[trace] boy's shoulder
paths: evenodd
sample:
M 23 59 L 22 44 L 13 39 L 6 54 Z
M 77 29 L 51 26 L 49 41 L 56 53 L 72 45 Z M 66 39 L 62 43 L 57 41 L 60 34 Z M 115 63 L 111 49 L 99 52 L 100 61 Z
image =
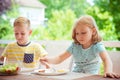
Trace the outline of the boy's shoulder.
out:
M 41 46 L 41 44 L 37 42 L 31 41 L 31 45 L 36 46 Z
M 15 42 L 11 42 L 7 44 L 10 46 L 12 46 L 18 44 Z
M 40 45 L 40 43 L 33 41 L 31 41 L 31 44 Z
M 40 44 L 41 43 L 35 42 L 31 42 L 31 44 L 29 46 L 39 49 L 40 49 L 45 46 Z

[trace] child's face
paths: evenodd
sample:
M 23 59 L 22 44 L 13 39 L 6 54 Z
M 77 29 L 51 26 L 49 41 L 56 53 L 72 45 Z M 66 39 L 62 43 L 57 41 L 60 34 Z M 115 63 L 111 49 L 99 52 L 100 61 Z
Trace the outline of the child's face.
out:
M 28 30 L 28 25 L 24 25 L 22 26 L 14 26 L 14 31 L 15 37 L 17 41 L 20 45 L 24 45 L 29 41 L 29 37 L 32 31 L 29 29 Z
M 76 38 L 78 42 L 82 45 L 91 44 L 92 43 L 92 39 L 93 31 L 91 28 L 86 25 L 80 24 L 82 25 L 77 26 L 75 32 L 76 32 L 75 35 L 76 33 Z

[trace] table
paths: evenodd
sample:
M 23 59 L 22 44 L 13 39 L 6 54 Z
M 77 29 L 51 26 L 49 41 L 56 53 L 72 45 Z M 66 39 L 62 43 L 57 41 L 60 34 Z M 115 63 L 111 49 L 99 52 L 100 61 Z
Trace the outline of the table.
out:
M 53 76 L 46 76 L 38 75 L 27 73 L 24 74 L 24 73 L 12 76 L 0 76 L 0 80 L 120 80 L 120 79 L 105 78 L 101 77 L 103 76 L 98 75 L 94 75 L 79 73 L 70 72 L 68 73 L 63 75 Z
M 84 78 L 73 79 L 76 80 L 120 80 L 120 79 L 112 78 L 105 78 L 99 75 L 91 75 L 93 76 L 82 77 Z

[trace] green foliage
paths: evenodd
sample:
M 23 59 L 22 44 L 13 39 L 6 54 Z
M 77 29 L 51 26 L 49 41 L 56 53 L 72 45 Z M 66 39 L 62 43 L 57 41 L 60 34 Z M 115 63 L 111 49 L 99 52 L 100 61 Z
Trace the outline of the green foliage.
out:
M 114 26 L 115 26 L 115 25 L 113 21 L 114 19 L 108 11 L 105 11 L 105 9 L 109 9 L 107 4 L 105 4 L 109 2 L 108 0 L 107 1 L 107 2 L 105 0 L 101 0 L 102 3 L 105 2 L 104 4 L 101 4 L 99 0 L 95 1 L 97 2 L 103 6 L 105 7 L 103 8 L 101 8 L 96 5 L 91 7 L 90 6 L 86 1 L 87 0 L 80 0 L 82 1 L 76 0 L 70 0 L 66 1 L 62 0 L 50 0 L 44 1 L 46 0 L 40 0 L 41 2 L 47 6 L 46 11 L 46 15 L 48 18 L 52 18 L 53 17 L 52 14 L 53 14 L 55 10 L 61 10 L 65 11 L 67 9 L 72 9 L 75 14 L 77 17 L 81 15 L 82 14 L 86 14 L 84 13 L 92 15 L 95 19 L 96 20 L 100 30 L 100 32 L 103 38 L 103 40 L 117 40 L 117 38 L 118 34 L 117 36 L 115 32 L 116 30 Z M 49 31 L 51 34 L 49 35 L 51 36 L 55 36 L 55 33 L 52 33 L 50 32 L 54 29 L 50 29 L 52 30 L 49 29 Z M 49 25 L 53 26 L 55 25 L 51 25 L 50 20 L 48 24 Z M 54 38 L 49 38 L 52 39 L 56 39 Z M 57 23 L 59 23 L 58 21 Z
M 0 35 L 0 39 L 6 35 L 10 33 L 10 25 L 8 20 L 5 20 L 0 17 L 0 33 L 3 33 L 1 34 Z
M 46 37 L 48 37 L 46 33 L 46 27 L 40 26 L 38 26 L 38 27 L 32 30 L 32 34 L 30 38 L 35 40 L 44 39 Z
M 112 19 L 113 27 L 115 27 L 115 32 L 117 35 L 118 40 L 120 40 L 120 26 L 119 28 L 120 22 L 119 23 L 120 19 L 120 13 L 119 15 L 120 10 L 120 6 L 119 3 L 120 5 L 120 0 L 94 0 L 95 4 L 95 7 L 96 5 L 99 9 L 101 14 L 102 13 L 108 12 L 112 18 L 113 20 Z
M 38 0 L 41 2 L 46 5 L 46 14 L 45 14 L 47 18 L 51 18 L 52 17 L 52 13 L 57 10 L 61 10 L 66 11 L 68 9 L 70 9 L 74 11 L 77 17 L 81 15 L 79 14 L 84 14 L 85 13 L 85 9 L 90 5 L 85 1 L 87 0 L 66 0 L 68 1 L 62 0 Z
M 108 13 L 110 12 L 105 12 L 101 13 L 98 7 L 94 6 L 90 7 L 86 10 L 86 14 L 87 13 L 93 16 L 95 19 L 97 23 L 99 29 L 102 37 L 103 37 L 103 40 L 117 40 L 117 36 L 115 32 L 115 26 L 114 28 L 113 17 Z
M 35 30 L 33 30 L 33 35 L 32 35 L 34 39 L 39 38 L 40 39 L 44 39 L 59 40 L 64 40 L 65 39 L 66 40 L 71 39 L 71 34 L 72 26 L 74 22 L 76 17 L 73 11 L 71 10 L 66 10 L 68 11 L 63 12 L 65 11 L 54 11 L 56 12 L 52 13 L 52 17 L 50 20 L 49 18 L 48 25 L 47 27 L 40 27 Z M 39 35 L 36 35 L 37 34 Z
M 56 40 L 71 39 L 71 35 L 72 25 L 73 25 L 76 18 L 77 17 L 84 14 L 88 14 L 92 15 L 95 19 L 99 27 L 101 35 L 102 35 L 104 41 L 105 40 L 117 40 L 117 39 L 120 35 L 119 22 L 120 16 L 117 11 L 119 11 L 119 8 L 118 10 L 119 5 L 118 4 L 120 2 L 119 0 L 118 3 L 116 3 L 117 1 L 116 0 L 112 1 L 113 0 L 107 0 L 107 3 L 106 0 L 94 0 L 96 1 L 94 6 L 90 7 L 86 0 L 66 0 L 68 1 L 60 0 L 38 0 L 47 6 L 45 7 L 47 7 L 45 12 L 46 16 L 48 19 L 47 27 L 40 26 L 36 29 L 33 30 L 33 35 L 32 33 L 31 39 L 37 40 L 40 39 L 49 39 Z M 7 11 L 5 15 L 7 18 L 5 19 L 0 16 L 0 32 L 2 32 L 2 34 L 0 34 L 0 38 L 3 39 L 14 39 L 14 36 L 12 30 L 12 26 L 9 21 L 10 21 L 10 19 L 19 15 L 18 11 L 17 11 L 19 6 L 14 4 L 12 7 L 11 11 Z M 116 10 L 112 10 L 115 8 L 117 8 Z M 110 5 L 110 9 L 109 7 Z M 116 7 L 117 5 L 118 7 Z
M 52 33 L 48 35 L 50 35 L 52 40 L 54 40 L 59 39 L 57 40 L 64 39 L 62 40 L 66 39 L 70 39 L 71 35 L 71 31 L 73 23 L 75 19 L 75 15 L 74 12 L 70 11 L 72 10 L 67 10 L 66 12 L 60 11 L 55 11 L 53 14 L 53 18 L 50 19 L 48 23 L 48 28 L 47 29 L 49 33 Z
M 11 19 L 17 16 L 18 16 L 18 10 L 17 12 L 18 8 L 17 10 L 18 6 L 19 5 L 13 4 L 12 3 L 11 9 L 7 11 L 6 12 L 4 15 L 0 16 L 0 30 L 1 34 L 0 35 L 0 39 L 14 39 L 13 30 L 12 32 L 13 29 L 12 28 Z

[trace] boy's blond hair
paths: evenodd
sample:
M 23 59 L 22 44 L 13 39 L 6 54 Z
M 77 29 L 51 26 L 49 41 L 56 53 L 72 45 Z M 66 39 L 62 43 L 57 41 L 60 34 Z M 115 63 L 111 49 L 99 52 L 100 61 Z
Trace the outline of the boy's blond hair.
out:
M 82 26 L 79 24 L 83 24 L 86 25 L 90 28 L 92 29 L 95 28 L 96 29 L 96 33 L 92 36 L 92 42 L 93 44 L 101 41 L 102 39 L 100 35 L 99 34 L 97 25 L 93 17 L 88 15 L 84 15 L 86 16 L 81 16 L 75 23 L 73 27 L 72 37 L 75 43 L 79 44 L 79 43 L 76 38 L 76 31 L 75 31 L 77 26 Z
M 29 29 L 30 27 L 30 20 L 25 17 L 18 17 L 14 22 L 13 26 L 14 24 L 14 28 L 16 26 L 20 26 L 27 25 Z

